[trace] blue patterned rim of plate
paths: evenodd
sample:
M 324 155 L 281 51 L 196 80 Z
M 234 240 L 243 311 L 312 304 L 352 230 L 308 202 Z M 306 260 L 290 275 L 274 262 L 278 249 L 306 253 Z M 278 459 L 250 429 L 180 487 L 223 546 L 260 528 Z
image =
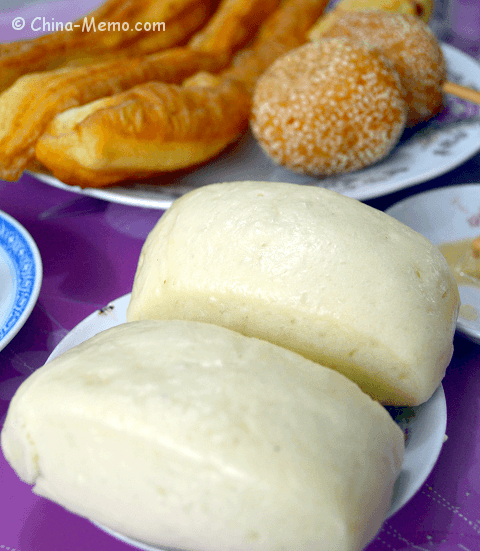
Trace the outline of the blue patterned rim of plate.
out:
M 6 254 L 13 281 L 14 292 L 8 312 L 0 327 L 0 349 L 6 346 L 23 324 L 31 312 L 39 294 L 42 276 L 42 266 L 39 252 L 34 241 L 22 226 L 7 214 L 0 212 L 0 246 Z

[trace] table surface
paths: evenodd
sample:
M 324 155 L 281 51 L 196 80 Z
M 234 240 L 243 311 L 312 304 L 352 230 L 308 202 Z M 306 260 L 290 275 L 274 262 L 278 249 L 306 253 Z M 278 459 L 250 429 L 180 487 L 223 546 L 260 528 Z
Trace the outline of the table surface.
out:
M 51 187 L 25 174 L 17 183 L 0 182 L 0 209 L 17 219 L 29 232 L 37 244 L 43 261 L 43 283 L 38 301 L 25 325 L 0 354 L 0 427 L 4 421 L 9 402 L 21 382 L 43 364 L 53 349 L 69 331 L 89 314 L 130 291 L 140 251 L 145 238 L 161 215 L 160 211 L 110 203 Z M 480 347 L 456 334 L 454 356 L 444 381 L 448 412 L 447 439 L 434 469 L 420 490 L 405 507 L 386 522 L 377 537 L 368 547 L 368 551 L 475 551 L 480 549 Z M 106 535 L 91 523 L 32 493 L 29 486 L 21 482 L 0 453 L 0 549 L 16 551 L 128 551 L 131 547 Z M 382 211 L 397 201 L 418 192 L 447 185 L 480 182 L 480 154 L 460 167 L 434 180 L 367 202 Z M 56 0 L 56 11 L 66 7 L 67 2 Z

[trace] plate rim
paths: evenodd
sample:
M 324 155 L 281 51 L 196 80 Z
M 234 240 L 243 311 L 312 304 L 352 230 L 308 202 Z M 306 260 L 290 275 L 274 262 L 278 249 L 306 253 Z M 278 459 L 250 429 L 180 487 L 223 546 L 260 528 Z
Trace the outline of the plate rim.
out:
M 436 165 L 422 176 L 412 177 L 406 182 L 399 182 L 388 187 L 388 191 L 381 193 L 362 194 L 354 192 L 359 188 L 355 189 L 353 193 L 344 193 L 350 197 L 363 201 L 371 200 L 376 198 L 385 196 L 395 192 L 413 187 L 415 185 L 427 182 L 435 178 L 437 178 L 453 170 L 466 162 L 480 152 L 480 138 L 475 150 L 471 149 L 456 158 L 454 162 Z M 472 62 L 480 69 L 477 61 L 473 57 L 452 45 L 443 42 L 439 42 L 443 51 L 462 60 L 467 63 Z M 478 122 L 480 128 L 480 118 Z M 479 139 L 480 137 L 480 129 L 479 131 Z
M 28 273 L 24 275 L 27 282 L 28 290 L 17 289 L 17 295 L 5 319 L 0 326 L 0 350 L 4 349 L 18 333 L 25 323 L 30 315 L 38 299 L 43 279 L 43 265 L 40 253 L 37 245 L 31 235 L 20 222 L 6 212 L 0 210 L 0 228 L 4 222 L 9 226 L 9 238 L 16 241 L 14 247 L 27 247 L 30 264 Z M 16 268 L 19 268 L 19 261 L 21 257 L 14 257 L 11 252 L 4 247 L 4 243 L 0 239 L 0 246 L 5 253 L 13 262 Z M 15 282 L 17 281 L 17 277 L 12 275 Z M 25 301 L 25 293 L 27 293 L 27 297 Z M 14 315 L 13 321 L 11 321 L 12 315 Z M 20 255 L 24 254 L 20 251 Z
M 27 171 L 29 175 L 46 184 L 67 191 L 93 197 L 114 203 L 137 207 L 164 210 L 168 208 L 177 197 L 174 190 L 170 195 L 170 189 L 164 187 L 163 196 L 156 198 L 140 196 L 135 197 L 135 189 L 119 186 L 95 188 L 82 188 L 78 186 L 65 184 L 50 174 L 41 172 Z M 349 190 L 339 188 L 338 192 L 355 199 L 366 201 L 387 195 L 403 189 L 407 189 L 417 184 L 426 182 L 432 179 L 443 175 L 463 164 L 480 151 L 480 121 L 479 119 L 478 143 L 475 147 L 465 148 L 462 154 L 457 156 L 454 161 L 433 164 L 430 170 L 416 175 L 412 175 L 407 179 L 387 185 L 383 184 L 373 188 L 369 187 L 365 188 L 361 185 Z M 449 44 L 439 42 L 446 56 L 452 56 L 456 59 L 460 59 L 465 63 L 473 63 L 477 65 L 476 61 L 472 56 Z M 326 185 L 322 186 L 322 180 L 316 180 L 312 178 L 311 182 L 305 185 L 315 185 L 336 190 L 333 182 L 329 185 L 328 178 L 325 179 Z M 340 177 L 348 177 L 362 171 L 360 171 L 338 175 Z M 142 180 L 138 180 L 136 185 L 142 185 Z M 158 188 L 162 189 L 162 184 L 158 184 Z M 175 182 L 167 185 L 175 186 Z M 180 182 L 178 188 L 183 187 Z M 479 74 L 479 87 L 480 85 L 480 72 Z M 215 162 L 214 158 L 209 162 Z M 367 171 L 372 167 L 366 167 Z M 180 190 L 180 195 L 184 194 Z
M 394 213 L 406 207 L 411 203 L 413 205 L 417 200 L 424 198 L 430 198 L 436 196 L 441 196 L 452 191 L 456 191 L 460 193 L 463 191 L 472 191 L 476 188 L 479 192 L 479 200 L 480 198 L 480 182 L 470 182 L 472 183 L 458 184 L 450 184 L 432 189 L 423 191 L 413 194 L 394 203 L 387 208 L 384 212 L 389 215 L 397 219 Z M 463 323 L 461 318 L 459 317 L 456 324 L 456 330 L 465 337 L 478 344 L 480 344 L 480 329 L 475 330 L 468 324 Z M 429 238 L 416 229 L 414 230 L 428 238 Z M 405 224 L 401 219 L 399 221 Z M 480 235 L 480 227 L 478 232 Z
M 480 190 L 480 182 L 472 182 L 461 184 L 448 184 L 430 189 L 418 192 L 401 199 L 393 203 L 383 211 L 389 215 L 389 211 L 392 211 L 408 203 L 408 202 L 417 200 L 421 196 L 434 195 L 438 194 L 439 195 L 443 194 L 447 190 L 459 190 L 478 187 Z
M 385 520 L 389 519 L 407 504 L 414 496 L 425 482 L 437 462 L 443 446 L 447 423 L 447 407 L 444 389 L 441 382 L 431 398 L 422 404 L 411 408 L 417 413 L 423 411 L 427 404 L 436 408 L 440 412 L 441 417 L 435 431 L 434 447 L 427 463 L 422 466 L 421 473 L 416 483 L 412 485 L 403 494 L 397 503 L 395 503 L 395 493 L 392 501 L 392 505 Z M 84 331 L 101 316 L 106 325 L 105 329 L 126 322 L 117 320 L 114 316 L 115 308 L 127 308 L 132 293 L 127 293 L 116 299 L 111 301 L 103 308 L 95 310 L 76 325 L 57 345 L 46 360 L 46 364 L 76 344 L 69 345 L 69 339 L 75 338 L 79 332 Z M 91 521 L 98 527 L 112 536 L 146 551 L 162 551 L 162 548 L 155 548 L 118 533 L 98 523 Z M 398 485 L 402 482 L 401 478 L 403 470 L 397 479 L 396 486 L 398 493 Z M 404 476 L 408 479 L 409 473 L 405 472 Z M 404 466 L 407 464 L 404 457 Z

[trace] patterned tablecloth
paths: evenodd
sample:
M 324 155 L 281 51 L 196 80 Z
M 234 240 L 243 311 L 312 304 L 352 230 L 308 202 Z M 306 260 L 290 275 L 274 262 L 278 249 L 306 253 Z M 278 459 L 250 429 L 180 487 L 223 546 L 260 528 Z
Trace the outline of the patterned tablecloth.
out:
M 4 421 L 9 402 L 18 386 L 31 373 L 43 364 L 53 349 L 72 328 L 89 314 L 130 291 L 141 247 L 146 236 L 161 215 L 161 211 L 116 204 L 54 188 L 25 174 L 18 183 L 0 182 L 0 209 L 18 220 L 29 232 L 37 244 L 43 261 L 43 282 L 38 302 L 25 325 L 0 354 L 0 427 Z M 367 551 L 480 551 L 480 347 L 457 334 L 455 342 L 455 353 L 444 382 L 448 410 L 447 439 L 434 469 L 420 490 L 405 507 L 387 521 Z M 125 551 L 132 548 L 108 536 L 91 523 L 32 493 L 29 486 L 21 482 L 0 453 L 0 550 L 21 551 Z M 384 209 L 401 198 L 431 188 L 459 183 L 480 182 L 480 154 L 460 167 L 437 179 L 369 202 L 374 207 Z M 64 9 L 69 2 L 57 1 L 55 5 Z M 7 35 L 12 40 L 16 34 L 11 30 Z M 48 18 L 53 13 L 44 8 Z

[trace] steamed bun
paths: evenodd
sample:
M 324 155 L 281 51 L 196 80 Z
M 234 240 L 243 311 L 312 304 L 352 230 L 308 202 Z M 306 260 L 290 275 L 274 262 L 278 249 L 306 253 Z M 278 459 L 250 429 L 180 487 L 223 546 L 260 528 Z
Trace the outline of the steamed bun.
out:
M 393 484 L 400 471 L 404 452 L 403 433 L 384 409 L 343 376 L 280 347 L 206 323 L 150 320 L 119 325 L 94 337 L 40 368 L 21 385 L 10 405 L 2 435 L 4 455 L 23 480 L 34 485 L 35 492 L 120 533 L 153 546 L 200 551 L 319 551 L 360 551 L 376 535 L 390 506 Z
M 212 323 L 277 344 L 339 371 L 354 381 L 367 393 L 384 404 L 399 405 L 418 405 L 429 398 L 441 381 L 453 352 L 453 338 L 459 306 L 458 288 L 445 259 L 434 245 L 421 235 L 389 216 L 358 201 L 322 188 L 283 183 L 257 182 L 233 182 L 204 186 L 179 198 L 161 218 L 146 240 L 139 261 L 127 314 L 127 320 L 158 319 L 185 319 Z

